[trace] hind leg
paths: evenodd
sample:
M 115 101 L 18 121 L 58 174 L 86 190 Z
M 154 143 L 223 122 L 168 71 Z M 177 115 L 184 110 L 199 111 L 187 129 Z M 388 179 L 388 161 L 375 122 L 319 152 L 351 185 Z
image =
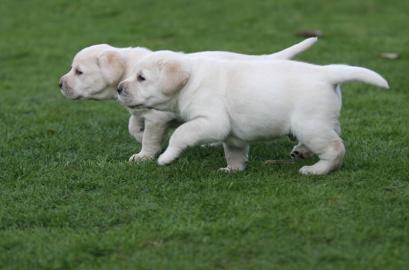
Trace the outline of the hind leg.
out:
M 290 153 L 291 158 L 294 159 L 308 159 L 313 157 L 314 155 L 314 153 L 304 144 L 300 142 L 299 142 L 296 146 L 295 145 Z M 334 131 L 339 135 L 341 135 L 341 129 L 339 121 L 336 121 L 335 125 L 334 126 Z
M 320 160 L 316 163 L 310 166 L 305 166 L 300 169 L 300 174 L 311 175 L 323 175 L 328 173 L 338 168 L 342 165 L 342 161 L 345 153 L 345 148 L 342 140 L 336 132 L 332 129 L 325 131 L 325 129 L 317 129 L 318 131 L 309 130 L 300 136 L 301 143 L 305 144 L 314 154 L 318 155 Z

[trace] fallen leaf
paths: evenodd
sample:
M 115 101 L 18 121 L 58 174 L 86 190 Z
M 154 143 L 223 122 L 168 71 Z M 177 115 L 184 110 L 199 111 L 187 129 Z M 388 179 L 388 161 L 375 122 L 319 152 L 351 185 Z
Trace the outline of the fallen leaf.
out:
M 380 57 L 384 59 L 391 60 L 395 60 L 399 58 L 400 56 L 400 54 L 395 52 L 382 52 L 384 53 L 380 53 L 379 56 Z
M 322 37 L 323 34 L 322 33 L 320 30 L 306 30 L 298 32 L 297 31 L 296 35 L 299 36 L 306 38 L 315 37 Z
M 264 165 L 273 165 L 277 164 L 281 165 L 282 164 L 286 165 L 287 164 L 292 164 L 296 162 L 293 160 L 266 160 L 264 163 Z

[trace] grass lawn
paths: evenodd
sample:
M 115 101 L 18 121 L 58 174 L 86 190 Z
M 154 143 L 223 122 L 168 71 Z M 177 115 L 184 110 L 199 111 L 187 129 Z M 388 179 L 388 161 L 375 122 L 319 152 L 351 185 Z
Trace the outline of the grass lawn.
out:
M 409 269 L 409 92 L 407 80 L 409 65 L 409 2 L 400 0 L 330 1 L 277 0 L 243 1 L 234 0 L 200 1 L 179 0 L 165 1 L 132 0 L 127 1 L 1 0 L 0 8 L 0 269 L 395 269 Z M 58 78 L 68 70 L 73 55 L 84 46 L 97 43 L 109 43 L 116 46 L 144 46 L 155 50 L 164 48 L 183 51 L 226 50 L 256 54 L 275 51 L 302 40 L 293 34 L 305 29 L 319 29 L 325 34 L 314 47 L 298 59 L 320 64 L 345 63 L 371 68 L 386 76 L 392 88 L 388 91 L 357 83 L 345 84 L 343 88 L 344 105 L 341 120 L 347 153 L 343 169 L 323 177 L 309 177 L 298 174 L 299 167 L 315 161 L 304 161 L 293 164 L 263 165 L 266 159 L 286 159 L 294 143 L 285 138 L 266 144 L 255 144 L 252 148 L 248 169 L 244 173 L 225 174 L 215 171 L 226 164 L 221 149 L 196 147 L 188 150 L 174 165 L 159 168 L 154 161 L 131 165 L 126 160 L 140 147 L 127 133 L 128 112 L 115 102 L 71 101 L 64 98 L 57 87 Z M 385 51 L 400 52 L 399 60 L 383 60 L 376 55 Z

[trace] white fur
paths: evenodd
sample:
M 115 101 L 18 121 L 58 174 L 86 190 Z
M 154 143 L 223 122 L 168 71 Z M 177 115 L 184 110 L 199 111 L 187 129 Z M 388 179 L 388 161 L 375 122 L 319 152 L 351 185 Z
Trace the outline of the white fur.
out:
M 341 101 L 338 94 L 337 84 L 349 81 L 360 81 L 387 88 L 389 84 L 378 74 L 365 68 L 342 65 L 333 65 L 321 66 L 292 61 L 230 61 L 207 58 L 194 58 L 167 51 L 151 53 L 140 62 L 136 73 L 122 83 L 123 94 L 119 95 L 119 101 L 126 106 L 138 106 L 173 112 L 185 122 L 175 130 L 170 139 L 168 149 L 157 159 L 160 165 L 168 164 L 175 160 L 187 147 L 199 144 L 223 141 L 227 165 L 226 170 L 244 170 L 247 159 L 250 141 L 266 140 L 285 135 L 292 134 L 299 140 L 301 145 L 319 156 L 320 160 L 312 166 L 305 166 L 300 169 L 301 174 L 323 175 L 341 166 L 345 150 L 342 140 L 339 136 L 339 123 L 338 119 L 341 107 Z M 137 75 L 142 75 L 146 80 L 136 80 Z M 169 85 L 174 85 L 174 89 L 168 89 Z
M 144 48 L 117 48 L 104 44 L 87 47 L 77 53 L 73 60 L 71 70 L 60 79 L 62 93 L 68 98 L 76 100 L 103 100 L 116 99 L 118 83 L 125 78 L 131 76 L 133 69 L 143 57 L 149 55 L 151 51 Z M 129 132 L 137 141 L 142 143 L 142 148 L 140 152 L 135 154 L 130 157 L 130 161 L 135 161 L 154 158 L 157 153 L 161 150 L 161 146 L 163 135 L 170 121 L 174 118 L 174 114 L 160 111 L 145 109 L 136 109 L 128 108 L 131 114 L 128 125 Z M 275 59 L 289 59 L 311 47 L 318 40 L 315 38 L 309 38 L 295 45 L 276 53 L 260 56 L 239 54 L 230 52 L 212 51 L 194 53 L 188 54 L 192 57 L 208 57 L 226 59 L 234 59 L 249 60 L 264 59 L 268 60 Z M 83 72 L 77 75 L 76 71 Z

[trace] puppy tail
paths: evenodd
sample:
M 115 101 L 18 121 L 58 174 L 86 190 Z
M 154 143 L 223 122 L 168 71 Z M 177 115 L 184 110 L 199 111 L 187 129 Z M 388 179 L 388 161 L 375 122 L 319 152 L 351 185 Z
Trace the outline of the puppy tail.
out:
M 271 54 L 270 57 L 277 60 L 285 60 L 294 58 L 297 55 L 307 50 L 308 49 L 317 42 L 318 38 L 316 37 L 312 37 L 307 39 L 306 39 L 290 47 L 276 53 Z
M 345 65 L 328 65 L 324 67 L 326 71 L 327 77 L 332 84 L 340 84 L 344 82 L 353 81 L 358 81 L 366 83 L 383 88 L 389 89 L 389 85 L 387 81 L 383 77 L 377 73 L 371 70 L 365 68 Z

